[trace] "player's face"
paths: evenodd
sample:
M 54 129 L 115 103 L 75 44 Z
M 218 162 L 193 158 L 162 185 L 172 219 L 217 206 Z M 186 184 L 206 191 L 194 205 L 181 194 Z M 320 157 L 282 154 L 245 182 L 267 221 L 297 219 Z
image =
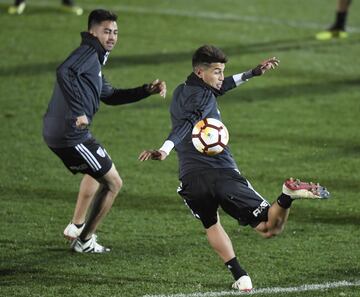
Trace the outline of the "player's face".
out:
M 197 73 L 199 77 L 203 79 L 203 81 L 212 87 L 219 90 L 221 88 L 224 78 L 224 74 L 225 64 L 223 63 L 211 63 L 209 67 L 200 67 Z
M 105 49 L 105 50 L 110 51 L 113 49 L 117 41 L 118 31 L 117 23 L 114 21 L 103 21 L 98 25 L 94 25 L 89 31 L 91 34 L 98 38 L 100 42 Z

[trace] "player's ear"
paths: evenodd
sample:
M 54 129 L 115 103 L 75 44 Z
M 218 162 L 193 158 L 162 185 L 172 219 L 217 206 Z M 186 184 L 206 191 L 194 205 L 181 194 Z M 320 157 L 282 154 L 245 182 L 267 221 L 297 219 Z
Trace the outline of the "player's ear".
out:
M 196 68 L 195 66 L 194 72 L 197 76 L 202 78 L 202 75 L 203 71 L 202 67 L 197 66 Z

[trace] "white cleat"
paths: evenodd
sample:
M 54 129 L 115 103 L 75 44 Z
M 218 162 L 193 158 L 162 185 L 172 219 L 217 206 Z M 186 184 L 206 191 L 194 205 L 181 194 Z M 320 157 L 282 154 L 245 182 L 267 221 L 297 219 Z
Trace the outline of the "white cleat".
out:
M 83 226 L 79 228 L 74 224 L 71 221 L 64 230 L 63 233 L 65 238 L 72 241 L 79 237 L 81 233 L 85 226 L 85 224 L 83 224 Z
M 249 276 L 248 275 L 244 275 L 241 277 L 236 281 L 232 284 L 232 288 L 236 290 L 238 290 L 242 292 L 250 292 L 253 288 L 251 280 Z
M 97 243 L 97 237 L 94 233 L 91 238 L 87 241 L 83 243 L 79 238 L 75 239 L 71 245 L 72 250 L 79 253 L 105 253 L 110 252 L 110 249 L 103 246 Z
M 293 199 L 325 199 L 330 198 L 330 194 L 325 187 L 321 186 L 318 182 L 317 184 L 310 182 L 311 183 L 305 182 L 301 182 L 300 180 L 291 178 L 284 182 L 282 192 L 283 190 L 283 193 L 289 196 Z

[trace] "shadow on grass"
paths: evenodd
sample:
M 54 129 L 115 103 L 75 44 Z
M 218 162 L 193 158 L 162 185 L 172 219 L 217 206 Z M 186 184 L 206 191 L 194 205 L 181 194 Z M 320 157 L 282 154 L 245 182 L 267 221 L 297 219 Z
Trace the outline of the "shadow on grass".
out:
M 303 39 L 283 40 L 275 40 L 259 43 L 255 43 L 244 45 L 238 45 L 230 47 L 222 47 L 229 57 L 239 55 L 247 55 L 270 52 L 276 52 L 277 53 L 290 51 L 318 49 L 327 49 L 330 47 L 344 47 L 342 42 L 327 43 L 315 41 L 311 36 Z M 195 48 L 187 51 L 184 51 L 165 53 L 160 52 L 151 54 L 141 54 L 111 57 L 110 64 L 106 67 L 109 69 L 138 65 L 149 65 L 170 64 L 188 61 L 190 66 L 191 59 Z M 0 76 L 7 76 L 11 75 L 22 76 L 32 76 L 49 72 L 55 72 L 56 67 L 63 61 L 54 61 L 56 62 L 36 63 L 25 65 L 19 65 L 11 67 L 4 67 L 0 69 Z M 348 44 L 355 44 L 360 43 L 360 39 L 352 39 L 346 42 Z
M 186 214 L 186 209 L 182 200 L 177 194 L 165 195 L 153 195 L 147 194 L 137 195 L 130 193 L 120 193 L 118 198 L 117 198 L 119 205 L 116 204 L 112 207 L 118 207 L 122 210 L 132 209 L 145 212 L 151 210 L 171 212 L 180 212 L 184 211 Z M 9 196 L 13 201 L 18 200 L 23 201 L 24 199 L 34 201 L 63 201 L 68 202 L 72 205 L 75 205 L 76 198 L 79 193 L 65 190 L 42 188 L 19 187 L 17 188 L 2 186 L 1 189 L 4 198 Z M 178 178 L 174 175 L 174 179 Z
M 304 207 L 298 202 L 295 207 L 296 207 L 296 212 L 294 211 L 291 215 L 291 220 L 298 222 L 309 223 L 321 224 L 336 225 L 348 225 L 359 226 L 360 218 L 360 213 L 355 213 L 342 211 L 336 208 L 332 208 L 322 209 L 316 206 L 312 207 Z M 314 203 L 321 202 L 319 201 L 314 201 Z

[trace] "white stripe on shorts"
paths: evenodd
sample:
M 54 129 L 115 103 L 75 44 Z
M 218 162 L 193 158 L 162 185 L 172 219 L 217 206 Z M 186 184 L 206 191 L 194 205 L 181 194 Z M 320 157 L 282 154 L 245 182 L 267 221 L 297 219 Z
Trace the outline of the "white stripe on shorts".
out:
M 266 199 L 265 199 L 252 187 L 251 183 L 247 180 L 246 180 L 248 184 L 248 187 L 258 196 L 262 199 L 266 201 Z
M 75 146 L 76 150 L 78 151 L 88 164 L 94 171 L 99 171 L 101 168 L 101 166 L 97 160 L 93 155 L 83 144 L 80 144 Z

